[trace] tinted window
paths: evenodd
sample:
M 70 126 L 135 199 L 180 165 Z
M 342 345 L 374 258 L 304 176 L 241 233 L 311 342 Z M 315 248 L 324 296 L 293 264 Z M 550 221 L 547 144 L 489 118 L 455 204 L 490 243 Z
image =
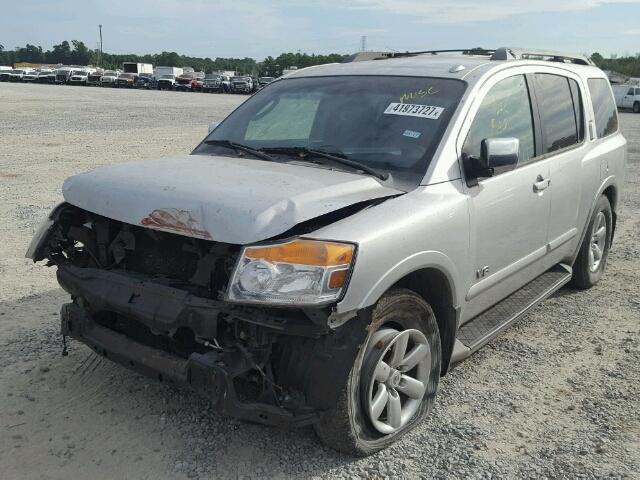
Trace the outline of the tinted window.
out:
M 630 88 L 627 93 L 629 95 L 634 95 L 634 88 Z
M 583 103 L 579 87 L 577 82 L 573 79 L 569 79 L 569 86 L 570 86 L 573 103 L 576 121 L 578 128 L 578 141 L 582 142 L 584 138 L 585 125 L 584 124 L 584 114 Z
M 618 130 L 618 122 L 616 106 L 610 88 L 609 83 L 606 79 L 594 78 L 588 80 L 588 85 L 593 106 L 596 126 L 597 135 L 598 139 L 611 134 Z
M 548 74 L 536 74 L 536 94 L 539 108 L 543 138 L 543 153 L 549 153 L 578 143 L 578 131 L 573 100 L 567 77 Z
M 502 80 L 492 87 L 485 97 L 474 119 L 470 130 L 463 147 L 463 153 L 480 158 L 481 144 L 482 140 L 488 138 L 500 138 L 511 137 L 518 138 L 520 142 L 519 164 L 525 163 L 535 156 L 533 124 L 527 84 L 524 75 L 518 75 Z

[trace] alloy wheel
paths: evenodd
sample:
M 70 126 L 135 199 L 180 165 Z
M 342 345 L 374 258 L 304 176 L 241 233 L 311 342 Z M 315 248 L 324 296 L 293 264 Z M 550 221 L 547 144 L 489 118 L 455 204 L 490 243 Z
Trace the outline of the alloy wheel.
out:
M 607 234 L 607 229 L 606 218 L 604 212 L 600 211 L 595 218 L 591 234 L 591 239 L 589 253 L 589 266 L 591 273 L 596 272 L 599 268 L 603 259 L 606 246 Z
M 365 411 L 373 427 L 382 434 L 395 433 L 404 427 L 418 411 L 427 387 L 431 366 L 431 348 L 424 334 L 417 329 L 398 330 L 384 327 L 373 335 L 366 354 L 365 363 L 369 377 L 364 379 L 363 400 Z

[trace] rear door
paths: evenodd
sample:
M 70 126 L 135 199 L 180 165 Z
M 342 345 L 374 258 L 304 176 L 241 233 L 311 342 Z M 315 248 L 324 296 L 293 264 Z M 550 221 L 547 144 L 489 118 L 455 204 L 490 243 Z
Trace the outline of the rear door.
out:
M 551 202 L 548 230 L 548 251 L 554 263 L 560 262 L 566 257 L 571 257 L 573 249 L 571 240 L 578 235 L 578 216 L 583 185 L 583 160 L 587 152 L 585 137 L 586 126 L 584 117 L 583 96 L 579 82 L 579 77 L 571 78 L 569 72 L 553 73 L 534 73 L 535 94 L 537 101 L 541 135 L 541 144 L 540 158 L 548 163 L 550 170 L 550 181 L 549 194 Z

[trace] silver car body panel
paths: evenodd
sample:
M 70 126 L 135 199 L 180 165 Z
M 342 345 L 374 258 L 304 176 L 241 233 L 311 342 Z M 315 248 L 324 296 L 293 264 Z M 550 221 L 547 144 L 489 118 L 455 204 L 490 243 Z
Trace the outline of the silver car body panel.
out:
M 451 78 L 467 82 L 468 86 L 418 187 L 407 194 L 384 186 L 372 177 L 310 167 L 240 158 L 181 156 L 165 160 L 113 166 L 73 177 L 64 183 L 64 197 L 69 203 L 117 220 L 229 243 L 248 244 L 283 234 L 300 222 L 367 200 L 394 197 L 305 235 L 310 238 L 353 242 L 358 245 L 357 257 L 345 295 L 335 306 L 336 314 L 346 314 L 374 304 L 388 289 L 412 271 L 436 268 L 448 281 L 460 325 L 501 300 L 558 262 L 572 263 L 582 239 L 595 202 L 607 186 L 621 186 L 626 166 L 626 141 L 620 132 L 599 140 L 592 135 L 594 116 L 586 79 L 607 77 L 596 67 L 536 61 L 490 61 L 483 57 L 427 55 L 386 60 L 317 66 L 291 72 L 284 80 L 316 76 L 351 75 L 398 75 Z M 462 145 L 482 100 L 491 87 L 508 76 L 532 73 L 559 74 L 577 80 L 584 104 L 585 142 L 543 157 L 523 167 L 467 187 L 460 161 Z M 542 194 L 534 192 L 532 186 L 539 174 L 552 180 Z M 168 219 L 174 223 L 170 229 L 160 224 Z
M 459 72 L 448 72 L 453 60 L 427 60 L 428 70 L 422 69 L 418 58 L 377 62 L 361 62 L 348 69 L 332 66 L 294 72 L 288 78 L 329 75 L 339 71 L 349 74 L 398 74 L 397 66 L 405 69 L 402 74 L 459 78 L 470 84 L 452 118 L 422 182 L 427 188 L 417 190 L 313 233 L 318 238 L 348 239 L 360 244 L 360 251 L 348 291 L 336 308 L 337 313 L 343 313 L 373 305 L 388 288 L 413 271 L 436 267 L 446 275 L 454 293 L 454 307 L 460 310 L 460 325 L 498 302 L 557 263 L 572 263 L 595 202 L 607 186 L 622 184 L 626 162 L 625 140 L 620 132 L 603 139 L 590 138 L 589 129 L 594 120 L 586 78 L 607 78 L 598 68 L 587 66 L 565 65 L 539 61 L 515 62 L 472 62 Z M 499 81 L 509 76 L 536 72 L 563 75 L 578 81 L 585 108 L 585 141 L 576 147 L 556 152 L 526 166 L 481 182 L 478 187 L 466 187 L 460 162 L 462 145 L 480 104 L 488 90 Z M 532 187 L 539 172 L 554 181 L 542 196 L 534 194 Z M 420 197 L 428 192 L 440 192 L 451 185 L 459 193 L 424 203 Z M 407 201 L 407 210 L 385 217 L 386 209 Z M 476 271 L 490 264 L 489 275 L 477 279 Z M 360 216 L 367 216 L 371 223 L 359 225 Z M 410 231 L 404 232 L 397 223 L 411 225 Z M 464 249 L 460 243 L 460 234 L 468 241 Z M 364 261 L 362 256 L 375 251 L 371 257 Z M 393 242 L 391 233 L 403 242 Z M 383 62 L 387 67 L 376 67 Z
M 247 244 L 267 239 L 283 233 L 300 223 L 360 202 L 402 194 L 403 192 L 384 186 L 372 177 L 357 174 L 300 165 L 269 162 L 251 159 L 219 156 L 183 155 L 156 161 L 146 161 L 109 166 L 68 178 L 64 183 L 63 192 L 65 201 L 94 213 L 127 223 L 220 242 L 236 244 Z

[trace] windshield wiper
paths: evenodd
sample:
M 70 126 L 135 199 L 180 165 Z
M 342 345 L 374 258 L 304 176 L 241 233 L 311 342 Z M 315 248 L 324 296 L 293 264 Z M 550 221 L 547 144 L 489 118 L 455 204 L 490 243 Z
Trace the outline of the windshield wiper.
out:
M 245 145 L 241 144 L 228 140 L 205 140 L 204 143 L 210 145 L 214 145 L 231 148 L 245 152 L 267 161 L 276 161 L 273 157 L 264 152 Z
M 306 147 L 271 147 L 263 149 L 264 151 L 276 153 L 285 153 L 298 154 L 303 158 L 307 156 L 313 156 L 327 159 L 339 164 L 347 166 L 373 176 L 382 180 L 386 180 L 389 178 L 389 174 L 385 172 L 379 172 L 376 170 L 361 162 L 351 159 L 342 153 L 332 153 L 322 150 L 314 149 Z

